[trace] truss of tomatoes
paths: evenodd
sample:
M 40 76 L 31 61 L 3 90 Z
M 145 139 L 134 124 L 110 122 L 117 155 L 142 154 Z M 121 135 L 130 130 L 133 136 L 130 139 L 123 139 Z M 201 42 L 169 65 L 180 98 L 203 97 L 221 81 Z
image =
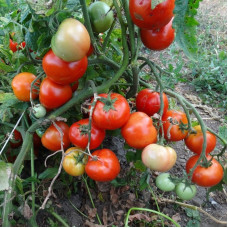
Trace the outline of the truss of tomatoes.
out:
M 160 51 L 165 49 L 169 47 L 172 43 L 175 37 L 175 30 L 172 28 L 173 12 L 175 5 L 175 0 L 167 0 L 155 5 L 154 1 L 148 0 L 131 0 L 129 3 L 129 9 L 132 21 L 136 25 L 140 28 L 141 39 L 144 45 L 148 48 L 155 51 Z

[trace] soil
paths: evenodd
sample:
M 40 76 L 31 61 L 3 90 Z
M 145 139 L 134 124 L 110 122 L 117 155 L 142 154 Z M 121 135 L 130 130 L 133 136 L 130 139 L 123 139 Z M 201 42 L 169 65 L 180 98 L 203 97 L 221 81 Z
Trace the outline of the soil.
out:
M 131 176 L 128 181 L 128 185 L 118 187 L 114 187 L 109 183 L 90 183 L 90 187 L 91 195 L 94 201 L 95 209 L 93 208 L 84 182 L 76 178 L 74 181 L 78 183 L 76 193 L 72 193 L 69 198 L 63 193 L 52 200 L 54 206 L 57 213 L 71 226 L 79 227 L 82 226 L 100 226 L 96 217 L 96 212 L 98 212 L 104 226 L 124 226 L 125 217 L 129 209 L 133 207 L 148 208 L 157 210 L 155 202 L 150 192 L 146 190 L 138 191 L 137 184 L 138 176 Z M 222 191 L 216 191 L 209 194 L 209 201 L 206 203 L 206 188 L 198 187 L 196 197 L 192 200 L 186 202 L 186 203 L 200 207 L 205 211 L 219 220 L 223 221 L 227 221 L 227 204 L 226 185 Z M 178 83 L 174 89 L 192 103 L 193 103 L 203 118 L 207 126 L 217 132 L 219 126 L 223 125 L 224 113 L 220 113 L 212 107 L 203 105 L 192 87 L 187 84 L 182 83 Z M 163 203 L 160 198 L 175 199 L 175 193 L 164 193 L 158 190 L 154 183 L 155 178 L 159 173 L 153 172 L 151 176 L 150 183 L 152 188 L 157 195 L 159 206 L 161 211 L 178 222 L 181 226 L 186 227 L 191 218 L 187 216 L 185 209 L 172 203 Z M 116 136 L 107 136 L 103 145 L 114 151 L 120 160 L 121 166 L 121 170 L 120 177 L 126 177 L 130 171 L 132 163 L 127 163 L 125 155 L 124 140 Z M 174 176 L 182 176 L 185 169 L 186 162 L 192 154 L 185 146 L 183 141 L 172 144 L 172 147 L 176 150 L 178 157 L 176 164 L 170 171 Z M 217 14 L 217 18 L 225 21 L 226 15 L 226 1 L 208 0 L 204 0 L 201 4 L 201 14 L 211 16 Z M 160 220 L 157 215 L 146 212 L 134 211 L 129 218 L 130 226 L 161 226 Z M 200 213 L 200 227 L 218 227 L 226 225 L 215 222 L 207 215 Z M 48 212 L 40 211 L 37 217 L 38 226 L 50 226 L 46 219 L 50 218 L 54 219 Z M 172 223 L 165 219 L 165 226 L 173 226 Z M 221 145 L 217 144 L 217 151 L 221 150 Z M 74 209 L 70 200 L 80 212 Z

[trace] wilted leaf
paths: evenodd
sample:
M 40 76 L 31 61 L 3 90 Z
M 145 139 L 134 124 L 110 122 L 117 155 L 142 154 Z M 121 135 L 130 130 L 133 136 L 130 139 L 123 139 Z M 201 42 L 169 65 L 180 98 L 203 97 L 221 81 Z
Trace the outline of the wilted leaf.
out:
M 104 207 L 103 210 L 103 223 L 106 227 L 108 223 L 108 212 L 106 207 Z
M 151 218 L 144 214 L 138 213 L 140 214 L 130 215 L 129 217 L 129 221 L 138 220 L 145 220 L 146 222 L 150 222 L 153 220 Z
M 181 221 L 181 217 L 179 213 L 176 213 L 176 214 L 172 216 L 172 219 L 177 222 L 180 221 Z
M 85 208 L 87 210 L 88 214 L 88 216 L 92 218 L 96 217 L 97 209 L 95 208 L 90 208 L 86 203 Z
M 0 161 L 0 191 L 8 190 L 9 186 L 9 179 L 11 172 L 12 168 L 12 164 L 3 162 L 4 161 Z

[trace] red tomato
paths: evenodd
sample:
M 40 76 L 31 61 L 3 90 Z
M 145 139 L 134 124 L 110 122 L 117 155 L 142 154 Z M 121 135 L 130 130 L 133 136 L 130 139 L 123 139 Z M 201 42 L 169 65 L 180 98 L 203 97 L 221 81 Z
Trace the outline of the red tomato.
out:
M 26 44 L 26 42 L 24 40 L 19 46 L 19 50 L 25 48 Z M 30 50 L 30 52 L 31 52 L 31 51 Z
M 48 149 L 52 151 L 56 151 L 61 149 L 61 137 L 59 132 L 53 124 L 45 131 L 45 132 L 42 137 L 41 140 L 43 146 Z M 63 145 L 64 149 L 66 149 L 70 146 L 69 131 L 69 126 L 65 123 L 61 121 L 57 121 L 56 123 L 63 133 Z
M 152 50 L 158 51 L 163 50 L 169 47 L 172 43 L 175 37 L 175 31 L 172 27 L 172 19 L 168 24 L 158 30 L 151 30 L 141 29 L 140 36 L 141 34 L 141 39 L 144 45 L 148 48 Z
M 30 94 L 31 86 L 32 82 L 36 79 L 36 76 L 31 73 L 27 72 L 22 72 L 24 73 L 20 73 L 14 77 L 11 84 L 15 95 L 19 100 L 27 102 L 28 101 L 30 101 Z M 38 91 L 35 89 L 33 89 L 32 92 L 32 99 L 36 99 L 38 96 Z M 36 83 L 36 85 L 37 87 L 39 83 L 39 79 Z
M 86 148 L 88 143 L 89 119 L 81 119 L 81 120 L 71 125 L 69 133 L 69 137 L 71 142 L 72 143 L 76 146 L 80 147 L 80 148 L 84 149 Z M 97 126 L 92 123 L 91 126 L 91 134 L 90 149 L 94 149 L 98 147 L 103 141 L 105 137 L 105 130 L 103 129 L 98 128 Z
M 72 98 L 72 90 L 70 85 L 61 85 L 54 82 L 48 78 L 45 78 L 42 82 L 40 88 L 39 98 L 40 102 L 45 108 L 52 109 L 60 107 Z
M 87 53 L 87 57 L 91 56 L 94 52 L 94 48 L 91 42 L 89 50 Z
M 137 149 L 141 149 L 147 146 L 147 145 L 155 143 L 157 140 L 157 131 L 155 127 L 153 126 L 153 122 L 151 118 L 146 114 L 142 112 L 135 112 L 131 114 L 129 119 L 126 124 L 122 127 L 121 132 L 123 137 L 126 141 L 128 145 L 132 147 Z
M 85 171 L 90 178 L 96 181 L 110 181 L 116 178 L 120 171 L 120 164 L 118 159 L 115 154 L 115 153 L 108 149 L 100 149 L 102 150 L 97 150 L 92 153 L 93 156 L 97 156 L 99 158 L 97 159 L 89 157 L 88 163 L 87 163 L 85 167 Z
M 5 153 L 6 157 L 7 157 L 7 161 L 10 163 L 14 163 L 15 159 L 16 161 L 17 155 L 15 155 L 11 147 L 9 147 Z
M 99 94 L 99 96 L 103 98 L 96 102 L 96 104 L 92 116 L 94 124 L 98 126 L 99 128 L 104 129 L 112 130 L 117 129 L 121 127 L 126 123 L 130 116 L 130 107 L 127 101 L 122 95 L 116 93 L 112 93 L 110 94 Z
M 203 138 L 203 133 L 200 125 L 198 125 L 194 127 L 194 129 L 196 132 L 196 134 L 194 133 L 188 135 L 185 139 L 185 143 L 188 148 L 193 152 L 197 154 L 199 154 L 202 152 L 204 139 Z M 206 131 L 206 143 L 207 141 L 206 152 L 207 154 L 214 150 L 214 149 L 216 145 L 216 136 L 208 131 Z
M 187 136 L 188 131 L 186 130 L 181 129 L 181 124 L 188 124 L 188 121 L 185 113 L 180 111 L 173 110 L 169 110 L 162 116 L 163 128 L 164 132 L 164 136 L 166 140 L 175 141 L 179 141 L 183 139 Z M 178 123 L 170 127 L 171 123 L 170 121 L 174 122 L 172 123 Z
M 78 80 L 85 74 L 88 64 L 87 58 L 86 56 L 79 60 L 74 62 L 67 62 L 58 57 L 54 54 L 52 50 L 49 50 L 44 57 L 42 61 L 42 64 L 44 71 L 49 79 L 53 80 L 55 83 L 63 85 L 67 85 Z
M 13 133 L 13 137 L 10 141 L 10 147 L 13 148 L 17 148 L 22 145 L 23 140 L 20 132 L 15 129 Z
M 38 148 L 42 145 L 41 140 L 41 138 L 37 135 L 36 131 L 33 135 L 33 142 L 34 148 Z
M 17 44 L 18 46 L 17 42 L 15 42 L 11 39 L 10 38 L 10 42 L 9 46 L 10 50 L 13 50 L 11 51 L 16 52 L 17 50 Z
M 130 0 L 129 5 L 130 14 L 132 19 L 133 23 L 137 25 L 138 27 L 148 29 L 158 29 L 164 26 L 169 23 L 169 22 L 173 16 L 173 11 L 175 6 L 174 2 L 176 1 L 174 0 L 168 0 L 161 2 L 163 3 L 157 4 L 154 8 L 154 0 Z
M 218 184 L 223 178 L 224 171 L 221 165 L 217 160 L 213 158 L 211 162 L 213 164 L 207 168 L 200 165 L 197 166 L 193 173 L 192 180 L 192 182 L 198 185 L 199 186 L 206 187 L 210 187 Z M 200 156 L 201 155 L 194 155 L 187 161 L 186 166 L 186 172 L 189 173 L 190 171 L 194 166 L 198 160 Z M 209 155 L 207 155 L 207 160 L 209 161 L 212 157 Z
M 78 89 L 79 83 L 77 80 L 76 82 L 72 83 L 71 86 L 72 92 L 74 92 Z
M 136 106 L 137 110 L 145 113 L 150 116 L 153 116 L 154 114 L 159 112 L 160 108 L 160 93 L 154 91 L 150 89 L 142 89 L 138 94 L 136 98 Z M 163 100 L 164 106 L 163 111 L 163 115 L 167 112 L 169 104 L 168 101 L 168 99 L 165 93 L 163 93 Z
M 143 149 L 141 157 L 142 157 L 142 161 L 146 167 L 151 168 L 149 169 L 161 172 L 165 172 L 171 169 L 175 164 L 177 157 L 175 150 L 170 147 L 166 147 L 156 144 L 150 144 Z

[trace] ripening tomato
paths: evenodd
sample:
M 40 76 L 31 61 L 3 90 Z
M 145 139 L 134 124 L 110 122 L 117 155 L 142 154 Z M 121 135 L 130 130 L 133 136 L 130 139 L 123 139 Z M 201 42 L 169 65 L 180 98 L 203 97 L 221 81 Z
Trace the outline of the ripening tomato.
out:
M 57 128 L 56 128 L 53 123 L 45 132 L 42 136 L 41 141 L 43 146 L 48 149 L 52 151 L 56 151 L 61 149 L 61 136 Z M 61 130 L 63 134 L 63 145 L 64 149 L 66 149 L 70 146 L 69 131 L 69 126 L 65 123 L 61 121 L 58 121 L 54 123 L 58 124 L 57 125 Z
M 138 94 L 136 98 L 136 106 L 137 110 L 145 113 L 150 116 L 152 116 L 160 111 L 160 93 L 158 92 L 156 92 L 150 89 L 142 89 Z M 168 101 L 168 99 L 165 93 L 163 93 L 163 101 L 164 105 L 163 110 L 163 115 L 167 112 L 169 104 Z
M 193 128 L 196 132 L 197 133 L 192 133 L 188 135 L 185 139 L 185 143 L 188 148 L 193 152 L 197 154 L 199 154 L 202 152 L 204 139 L 203 137 L 203 133 L 200 125 L 198 125 Z M 208 154 L 213 151 L 216 145 L 216 136 L 208 131 L 206 131 L 206 142 L 207 146 L 206 147 L 206 153 Z
M 88 32 L 84 25 L 79 21 L 75 19 L 71 18 L 66 18 L 60 25 L 56 33 L 52 38 L 51 43 L 51 47 L 56 56 L 68 62 L 72 62 L 81 60 L 84 56 L 85 57 L 90 47 L 90 37 Z
M 223 168 L 219 162 L 215 159 L 213 158 L 209 167 L 204 167 L 200 165 L 197 166 L 193 173 L 192 180 L 192 182 L 198 185 L 198 186 L 207 187 L 211 187 L 218 184 L 223 178 L 223 174 L 224 174 Z M 198 160 L 200 156 L 201 155 L 195 155 L 191 157 L 190 157 L 186 164 L 186 172 L 189 173 L 190 171 L 194 166 Z M 208 161 L 212 158 L 210 155 L 206 155 L 208 156 L 206 157 Z
M 78 80 L 83 76 L 86 71 L 88 65 L 87 56 L 85 56 L 81 59 L 77 61 L 73 62 L 67 62 L 58 57 L 54 54 L 52 50 L 49 50 L 44 57 L 42 61 L 42 64 L 44 71 L 49 79 L 53 80 L 55 83 L 63 85 L 67 85 L 74 82 Z
M 111 9 L 105 2 L 97 1 L 98 2 L 94 2 L 89 6 L 88 11 L 90 19 L 92 26 L 93 31 L 97 33 L 102 33 L 106 31 L 110 28 L 112 24 L 114 19 L 113 12 Z
M 156 144 L 150 144 L 144 148 L 141 155 L 142 159 L 142 161 L 146 167 L 151 168 L 149 169 L 157 171 L 161 172 L 164 172 L 169 170 L 175 165 L 177 157 L 175 150 L 170 147 L 166 147 Z
M 149 0 L 130 0 L 129 5 L 130 14 L 132 19 L 133 23 L 137 25 L 138 27 L 146 29 L 158 29 L 164 26 L 169 23 L 169 22 L 173 16 L 173 11 L 175 6 L 174 2 L 176 1 L 174 0 L 166 0 L 156 5 L 155 4 L 159 1 Z
M 18 46 L 17 42 L 14 42 L 11 38 L 10 40 L 9 46 L 10 50 L 12 50 L 14 52 L 18 51 L 17 50 L 17 44 Z
M 185 113 L 180 111 L 173 110 L 169 110 L 162 116 L 163 128 L 164 132 L 164 136 L 166 140 L 175 141 L 179 141 L 184 139 L 187 135 L 188 131 L 182 128 L 188 124 L 188 121 Z M 170 125 L 173 124 L 172 126 Z
M 12 136 L 12 139 L 10 139 L 10 147 L 13 148 L 17 148 L 22 145 L 23 140 L 22 137 L 21 133 L 15 129 Z
M 143 44 L 148 48 L 155 51 L 159 51 L 163 50 L 167 48 L 171 45 L 174 40 L 175 36 L 175 31 L 172 27 L 172 19 L 168 24 L 161 28 L 157 30 L 151 30 L 141 29 L 140 33 Z
M 27 72 L 22 72 L 24 73 L 20 73 L 13 78 L 11 85 L 14 93 L 18 100 L 25 101 L 25 102 L 30 101 L 30 94 L 31 86 L 32 82 L 36 79 L 36 76 L 34 74 Z M 33 87 L 32 94 L 32 99 L 36 99 L 38 96 L 38 91 L 34 88 Z M 38 80 L 35 84 L 37 87 L 40 81 Z
M 54 82 L 50 79 L 49 78 L 45 78 L 42 82 L 40 88 L 39 98 L 40 102 L 45 108 L 52 109 L 60 107 L 72 98 L 72 90 L 70 85 L 61 85 Z
M 88 143 L 89 125 L 89 119 L 82 119 L 78 121 L 71 125 L 69 132 L 69 136 L 71 143 L 83 149 L 85 149 L 86 148 Z M 98 128 L 97 126 L 92 123 L 91 124 L 91 134 L 90 149 L 94 149 L 98 147 L 103 141 L 105 137 L 105 130 L 103 129 Z
M 63 162 L 63 168 L 66 172 L 67 173 L 72 176 L 79 176 L 85 173 L 85 166 L 88 160 L 88 156 L 86 155 L 81 151 L 82 149 L 78 147 L 71 147 L 64 153 L 69 155 L 65 155 Z
M 137 149 L 141 149 L 145 147 L 150 144 L 155 143 L 157 140 L 157 131 L 155 127 L 153 126 L 153 122 L 151 118 L 146 114 L 142 112 L 135 112 L 131 114 L 129 119 L 126 123 L 122 128 L 121 133 L 123 137 L 126 141 L 128 145 L 132 147 Z
M 118 159 L 114 152 L 108 149 L 100 149 L 102 150 L 97 150 L 92 153 L 93 158 L 89 157 L 88 163 L 86 164 L 85 169 L 86 174 L 92 179 L 96 181 L 100 181 L 102 182 L 106 181 L 110 181 L 116 178 L 120 171 L 120 164 Z
M 112 93 L 110 94 L 99 94 L 100 98 L 96 103 L 93 113 L 92 118 L 95 125 L 102 129 L 114 130 L 119 128 L 123 126 L 126 123 L 130 116 L 130 107 L 127 101 L 122 95 L 116 93 Z

